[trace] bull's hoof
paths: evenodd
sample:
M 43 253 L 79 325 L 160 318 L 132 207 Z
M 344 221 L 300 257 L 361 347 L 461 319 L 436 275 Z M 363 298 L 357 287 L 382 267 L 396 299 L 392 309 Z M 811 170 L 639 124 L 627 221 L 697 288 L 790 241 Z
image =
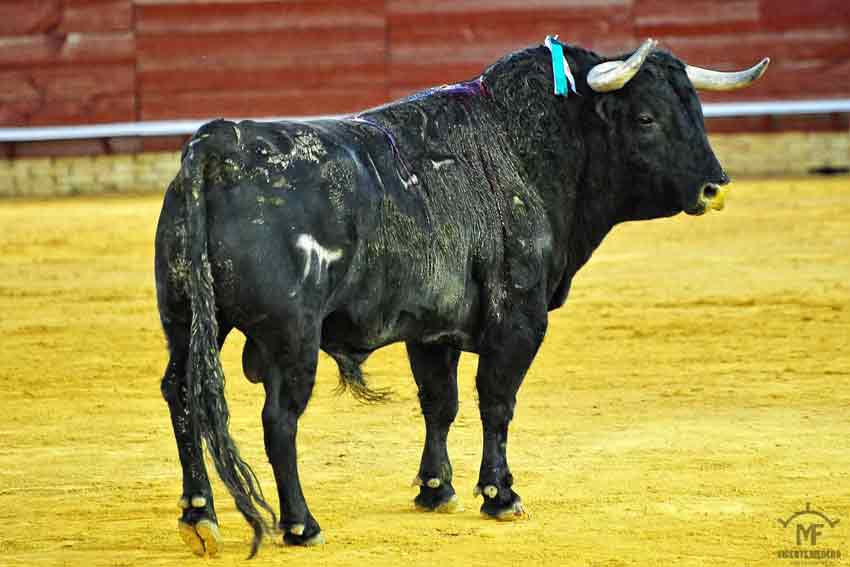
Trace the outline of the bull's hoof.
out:
M 463 507 L 454 490 L 450 483 L 440 481 L 437 479 L 430 479 L 429 481 L 420 485 L 420 492 L 414 500 L 414 505 L 417 510 L 426 512 L 453 513 L 463 511 Z
M 432 505 L 432 501 L 427 498 L 423 498 L 421 494 L 414 499 L 415 508 L 419 511 L 425 512 L 452 513 L 462 512 L 464 508 L 456 494 L 452 494 L 448 500 L 440 502 L 436 505 Z
M 308 536 L 296 534 L 289 532 L 285 533 L 283 539 L 285 544 L 290 545 L 304 546 L 307 547 L 321 545 L 325 543 L 325 538 L 321 531 L 320 531 Z
M 483 490 L 484 498 L 484 502 L 481 507 L 481 512 L 484 517 L 495 519 L 501 521 L 513 521 L 531 518 L 530 515 L 523 505 L 519 496 L 509 488 L 504 489 L 495 492 L 494 496 L 489 496 L 494 492 L 487 489 L 492 487 L 490 485 Z
M 308 546 L 313 546 L 320 545 L 325 543 L 325 539 L 316 521 L 310 515 L 306 524 L 301 523 L 293 524 L 283 528 L 284 532 L 283 540 L 285 544 L 289 545 Z
M 189 497 L 185 495 L 179 499 L 178 506 L 183 513 L 178 521 L 178 530 L 181 537 L 188 547 L 198 556 L 215 556 L 222 548 L 222 538 L 217 523 L 211 497 L 208 498 L 200 494 Z
M 181 520 L 178 521 L 178 529 L 181 537 L 186 545 L 191 549 L 193 553 L 199 556 L 214 556 L 222 549 L 222 538 L 218 527 L 216 523 L 208 519 L 203 519 L 193 524 L 188 523 Z

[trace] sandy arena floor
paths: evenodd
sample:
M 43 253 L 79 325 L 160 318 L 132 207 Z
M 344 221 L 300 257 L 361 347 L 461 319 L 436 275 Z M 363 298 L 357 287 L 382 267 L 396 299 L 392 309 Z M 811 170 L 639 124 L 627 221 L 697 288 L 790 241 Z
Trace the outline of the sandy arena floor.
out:
M 828 565 L 850 565 L 850 181 L 846 178 L 745 182 L 734 184 L 724 213 L 626 225 L 616 229 L 576 279 L 568 306 L 552 314 L 547 340 L 520 393 L 508 451 L 518 491 L 534 516 L 525 522 L 502 524 L 480 518 L 473 494 L 480 457 L 480 430 L 473 384 L 475 356 L 464 356 L 461 373 L 461 410 L 449 440 L 457 488 L 467 511 L 449 516 L 414 512 L 410 482 L 417 469 L 424 432 L 403 347 L 381 350 L 366 365 L 373 384 L 395 388 L 395 400 L 381 407 L 366 407 L 333 395 L 336 368 L 323 356 L 315 394 L 301 425 L 300 462 L 307 498 L 329 542 L 319 549 L 290 549 L 267 540 L 254 564 L 383 565 L 683 565 L 730 566 L 801 564 L 775 558 L 779 549 L 798 549 L 793 531 L 777 523 L 809 503 L 841 523 L 822 529 L 815 549 L 839 549 L 843 558 Z M 153 236 L 161 199 L 148 196 L 0 202 L 0 523 L 0 565 L 190 565 L 202 563 L 183 546 L 176 529 L 180 475 L 167 409 L 158 392 L 166 355 L 156 311 L 152 270 Z M 235 438 L 274 502 L 273 479 L 263 451 L 260 418 L 263 391 L 241 376 L 241 338 L 234 332 L 223 353 Z M 215 481 L 225 549 L 215 565 L 243 562 L 251 535 L 220 483 Z

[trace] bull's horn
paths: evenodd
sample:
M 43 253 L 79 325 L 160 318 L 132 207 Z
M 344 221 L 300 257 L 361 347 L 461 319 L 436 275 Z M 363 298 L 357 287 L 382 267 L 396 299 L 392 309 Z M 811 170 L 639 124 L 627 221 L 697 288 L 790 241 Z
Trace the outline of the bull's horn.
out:
M 764 73 L 770 61 L 770 58 L 764 58 L 759 63 L 748 69 L 736 72 L 721 72 L 704 69 L 688 65 L 686 67 L 687 74 L 693 86 L 698 90 L 717 91 L 721 91 L 732 90 L 746 87 L 761 77 Z
M 645 60 L 658 43 L 652 39 L 648 39 L 625 61 L 611 61 L 598 64 L 591 69 L 587 76 L 587 82 L 591 89 L 597 92 L 608 92 L 620 89 L 637 73 Z

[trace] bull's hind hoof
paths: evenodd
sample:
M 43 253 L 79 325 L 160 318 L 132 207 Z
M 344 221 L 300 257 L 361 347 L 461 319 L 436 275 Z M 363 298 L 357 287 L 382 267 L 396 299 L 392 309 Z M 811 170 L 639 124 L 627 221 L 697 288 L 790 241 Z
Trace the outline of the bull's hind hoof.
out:
M 447 482 L 435 483 L 430 482 L 424 486 L 420 486 L 420 492 L 413 501 L 417 510 L 426 512 L 453 513 L 463 511 L 463 507 L 450 483 Z M 432 488 L 433 483 L 438 485 Z
M 191 549 L 193 553 L 199 556 L 207 555 L 212 556 L 216 555 L 221 549 L 222 545 L 222 538 L 217 524 L 207 519 L 202 519 L 193 525 L 181 520 L 178 521 L 178 529 L 181 537 L 186 545 Z
M 503 500 L 500 493 L 494 499 L 485 494 L 484 502 L 481 508 L 481 512 L 484 517 L 495 519 L 501 521 L 513 521 L 530 518 L 530 515 L 523 505 L 519 496 L 510 489 L 504 489 L 508 493 Z
M 280 526 L 284 533 L 283 538 L 284 543 L 288 545 L 309 546 L 314 546 L 324 544 L 325 540 L 320 527 L 312 516 L 308 514 L 307 521 L 295 523 L 282 522 Z
M 321 531 L 318 531 L 311 535 L 297 534 L 290 532 L 285 533 L 283 537 L 284 543 L 288 545 L 295 545 L 308 547 L 313 546 L 321 545 L 325 543 L 325 538 Z

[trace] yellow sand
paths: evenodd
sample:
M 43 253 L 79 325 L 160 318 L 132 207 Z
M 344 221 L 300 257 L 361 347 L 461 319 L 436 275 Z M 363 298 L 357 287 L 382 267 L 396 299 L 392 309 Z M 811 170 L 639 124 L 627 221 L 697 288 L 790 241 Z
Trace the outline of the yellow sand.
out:
M 394 401 L 375 408 L 333 396 L 336 368 L 323 356 L 314 398 L 300 426 L 300 466 L 307 498 L 329 542 L 321 548 L 292 549 L 267 541 L 253 565 L 591 565 L 679 565 L 734 566 L 791 564 L 774 556 L 779 549 L 796 548 L 795 533 L 776 522 L 809 503 L 841 522 L 823 530 L 816 547 L 841 549 L 845 566 L 850 560 L 850 181 L 846 178 L 739 182 L 732 187 L 725 212 L 628 225 L 616 229 L 576 279 L 568 306 L 552 314 L 548 337 L 521 390 L 508 450 L 517 488 L 533 518 L 509 525 L 481 519 L 472 493 L 480 460 L 480 429 L 473 384 L 475 356 L 463 356 L 460 382 L 461 409 L 449 440 L 457 488 L 467 511 L 450 516 L 414 512 L 410 480 L 416 473 L 424 434 L 412 379 L 401 346 L 379 351 L 366 366 L 374 384 L 395 389 Z M 0 565 L 199 565 L 176 531 L 180 474 L 166 406 L 158 392 L 166 355 L 155 305 L 151 254 L 160 198 L 145 196 L 0 203 L 0 400 Z M 263 450 L 260 416 L 262 389 L 241 377 L 241 337 L 234 333 L 224 351 L 234 436 L 274 502 L 277 496 Z M 243 562 L 251 535 L 220 483 L 215 483 L 224 547 L 216 566 Z

